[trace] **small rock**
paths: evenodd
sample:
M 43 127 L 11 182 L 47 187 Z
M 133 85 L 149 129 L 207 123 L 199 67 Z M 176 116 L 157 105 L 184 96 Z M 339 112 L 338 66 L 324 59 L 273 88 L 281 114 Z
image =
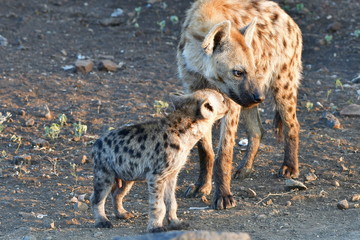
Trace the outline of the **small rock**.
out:
M 101 71 L 111 71 L 113 72 L 117 70 L 118 69 L 118 65 L 112 61 L 110 60 L 102 60 L 99 62 L 98 69 Z
M 314 181 L 318 178 L 317 177 L 314 173 L 309 173 L 305 174 L 305 181 L 311 182 L 309 181 Z
M 0 46 L 3 46 L 4 47 L 8 45 L 8 40 L 4 37 L 1 35 L 0 36 Z
M 360 116 L 360 105 L 356 104 L 350 104 L 350 105 L 346 107 L 340 111 L 340 115 L 347 116 Z
M 4 177 L 3 176 L 3 170 L 4 169 L 0 168 L 0 178 Z
M 124 11 L 120 8 L 116 8 L 118 9 L 115 9 L 113 13 L 112 12 L 111 17 L 118 17 L 123 15 L 124 13 Z
M 340 185 L 339 181 L 335 180 L 333 183 L 333 186 L 337 187 L 341 186 Z
M 318 80 L 316 81 L 316 85 L 320 85 L 318 86 L 322 85 L 321 81 L 319 80 Z
M 27 165 L 31 164 L 31 156 L 26 154 L 25 154 L 18 156 L 14 156 L 13 163 L 13 164 L 18 165 Z
M 81 160 L 81 164 L 89 163 L 90 162 L 86 155 L 83 155 Z
M 288 191 L 293 189 L 306 190 L 307 188 L 302 182 L 292 179 L 286 179 L 285 182 L 285 189 Z
M 355 202 L 360 200 L 360 194 L 354 194 L 351 199 L 352 202 Z
M 338 22 L 334 22 L 330 24 L 327 26 L 327 31 L 333 33 L 341 29 L 342 27 L 341 23 Z
M 75 62 L 76 71 L 84 74 L 92 71 L 93 69 L 94 64 L 93 61 L 89 60 L 85 60 L 79 59 Z
M 108 18 L 105 18 L 99 21 L 100 25 L 105 27 L 112 26 L 118 26 L 125 23 L 125 19 L 120 17 L 112 17 Z
M 73 65 L 66 65 L 62 67 L 63 70 L 69 72 L 73 72 L 71 73 L 76 72 L 76 67 Z
M 47 148 L 50 146 L 49 142 L 43 139 L 39 138 L 32 141 L 32 142 L 34 146 L 38 146 L 40 148 L 44 148 L 42 147 Z
M 268 199 L 270 200 L 266 201 L 266 205 L 272 205 L 273 204 L 273 200 L 272 199 Z
M 237 143 L 241 146 L 247 146 L 248 144 L 248 139 L 244 138 L 242 139 Z
M 80 225 L 80 223 L 77 219 L 73 218 L 74 219 L 64 221 L 67 223 L 65 224 L 72 225 Z
M 79 201 L 85 202 L 86 198 L 85 200 L 86 194 L 81 194 L 83 195 L 79 195 L 78 198 Z
M 31 118 L 27 120 L 25 124 L 27 127 L 30 127 L 34 125 L 35 123 L 34 119 L 32 118 Z
M 38 110 L 37 115 L 39 117 L 43 117 L 49 120 L 53 119 L 53 117 L 52 113 L 49 108 L 47 104 L 42 105 Z
M 287 201 L 285 204 L 285 206 L 289 207 L 290 205 L 291 207 L 292 203 L 291 201 Z
M 72 203 L 77 203 L 78 201 L 78 200 L 75 196 L 73 197 L 68 201 Z
M 78 201 L 78 202 L 74 204 L 74 206 L 75 210 L 80 211 L 85 211 L 89 208 L 87 204 L 83 202 Z
M 338 209 L 342 210 L 347 209 L 349 208 L 349 204 L 347 200 L 342 200 L 338 202 L 337 205 Z
M 357 203 L 352 206 L 355 208 L 359 208 L 360 204 L 357 204 Z
M 327 127 L 336 129 L 340 128 L 341 125 L 339 120 L 332 114 L 328 112 L 324 112 L 321 117 L 319 122 L 321 125 L 325 125 Z

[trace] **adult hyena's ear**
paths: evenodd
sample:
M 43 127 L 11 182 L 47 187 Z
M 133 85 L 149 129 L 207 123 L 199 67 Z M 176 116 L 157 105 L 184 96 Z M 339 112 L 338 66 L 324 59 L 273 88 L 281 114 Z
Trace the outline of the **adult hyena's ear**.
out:
M 209 32 L 206 36 L 202 44 L 202 47 L 207 55 L 209 55 L 209 56 L 213 54 L 214 50 L 222 44 L 229 40 L 230 36 L 230 31 L 231 25 L 230 21 L 226 20 L 214 26 Z
M 248 47 L 251 47 L 251 45 L 256 28 L 257 20 L 256 16 L 255 19 L 254 17 L 251 23 L 250 23 L 246 26 L 240 29 L 240 33 L 244 35 L 245 41 Z

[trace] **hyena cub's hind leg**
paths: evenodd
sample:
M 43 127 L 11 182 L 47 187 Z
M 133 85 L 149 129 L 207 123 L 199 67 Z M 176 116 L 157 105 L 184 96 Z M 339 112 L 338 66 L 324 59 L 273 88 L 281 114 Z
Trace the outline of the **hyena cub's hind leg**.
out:
M 108 173 L 105 173 L 101 170 L 97 171 L 95 171 L 94 182 L 94 191 L 90 199 L 92 207 L 94 212 L 95 220 L 95 227 L 102 228 L 112 228 L 113 226 L 107 217 L 105 211 L 105 205 L 106 199 L 109 194 L 114 183 L 114 176 Z
M 112 198 L 112 202 L 114 207 L 115 215 L 118 219 L 127 219 L 132 218 L 135 216 L 133 214 L 124 209 L 123 204 L 123 199 L 128 193 L 131 189 L 134 183 L 134 181 L 125 181 L 118 179 L 116 179 L 116 184 L 113 185 L 111 192 Z

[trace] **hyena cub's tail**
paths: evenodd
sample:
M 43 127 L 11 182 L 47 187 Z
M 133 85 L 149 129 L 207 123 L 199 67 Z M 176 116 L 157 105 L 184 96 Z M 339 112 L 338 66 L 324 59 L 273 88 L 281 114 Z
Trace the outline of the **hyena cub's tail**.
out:
M 279 142 L 283 140 L 283 124 L 279 111 L 276 110 L 273 123 L 274 123 L 274 128 L 277 140 Z

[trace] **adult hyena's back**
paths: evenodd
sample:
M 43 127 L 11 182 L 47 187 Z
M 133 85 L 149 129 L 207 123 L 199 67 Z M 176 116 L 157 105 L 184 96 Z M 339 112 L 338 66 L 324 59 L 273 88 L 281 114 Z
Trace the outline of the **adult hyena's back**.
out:
M 272 80 L 282 79 L 278 75 L 284 74 L 288 75 L 286 79 L 293 81 L 292 85 L 296 88 L 298 87 L 302 68 L 301 60 L 302 42 L 301 31 L 294 21 L 274 2 L 270 1 L 257 0 L 199 0 L 193 4 L 192 8 L 187 13 L 187 17 L 183 26 L 183 31 L 179 46 L 178 57 L 181 76 L 183 69 L 201 73 L 205 67 L 206 63 L 203 57 L 203 51 L 201 44 L 207 34 L 214 25 L 226 20 L 230 20 L 233 27 L 241 29 L 248 25 L 253 19 L 257 19 L 256 29 L 253 37 L 252 44 L 253 55 L 257 70 L 259 84 L 263 85 L 265 90 L 271 85 L 275 90 L 278 84 L 272 84 Z M 191 56 L 184 60 L 185 55 Z

